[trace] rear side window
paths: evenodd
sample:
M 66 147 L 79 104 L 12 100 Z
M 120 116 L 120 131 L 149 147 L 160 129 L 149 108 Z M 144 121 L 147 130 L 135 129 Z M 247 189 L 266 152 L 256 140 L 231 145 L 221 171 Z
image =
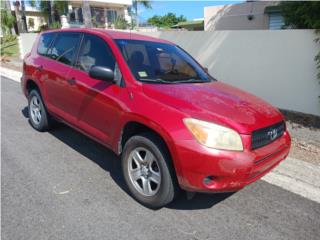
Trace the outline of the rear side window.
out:
M 77 59 L 76 67 L 83 71 L 88 72 L 92 66 L 100 66 L 109 68 L 114 71 L 115 65 L 115 59 L 108 44 L 105 41 L 99 37 L 93 35 L 85 34 L 79 54 L 78 61 Z
M 48 57 L 55 60 L 68 65 L 72 65 L 77 51 L 80 39 L 80 33 L 58 33 L 58 34 L 52 46 L 49 50 L 48 53 Z
M 53 33 L 48 33 L 46 34 L 42 34 L 40 37 L 39 41 L 38 48 L 37 47 L 38 54 L 45 56 L 47 55 L 48 48 L 49 48 L 51 43 L 54 38 L 55 34 Z

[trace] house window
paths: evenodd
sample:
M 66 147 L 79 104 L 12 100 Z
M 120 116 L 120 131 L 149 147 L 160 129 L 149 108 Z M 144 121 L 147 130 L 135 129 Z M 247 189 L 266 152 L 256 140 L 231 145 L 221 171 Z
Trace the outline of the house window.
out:
M 80 7 L 75 7 L 77 8 L 72 8 L 72 10 L 69 15 L 70 21 L 70 23 L 83 23 L 83 21 L 82 8 Z
M 282 29 L 282 28 L 284 25 L 284 19 L 280 12 L 275 12 L 273 13 L 269 13 L 269 29 L 272 30 L 277 30 Z
M 108 23 L 112 24 L 113 23 L 114 23 L 117 18 L 117 12 L 116 10 L 112 10 L 108 9 L 107 12 L 107 19 Z
M 95 7 L 91 7 L 91 11 L 92 23 L 94 27 L 105 27 L 105 18 L 104 9 L 102 8 Z

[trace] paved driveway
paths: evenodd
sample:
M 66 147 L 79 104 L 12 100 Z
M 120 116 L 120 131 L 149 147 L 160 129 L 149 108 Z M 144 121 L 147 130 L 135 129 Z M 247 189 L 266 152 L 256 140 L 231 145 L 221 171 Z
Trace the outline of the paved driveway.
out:
M 2 78 L 1 100 L 2 122 L 1 126 L 2 136 L 1 150 L 2 164 L 2 240 L 25 239 L 86 239 L 149 239 L 293 239 L 320 239 L 320 204 L 304 198 L 263 181 L 258 182 L 235 194 L 209 195 L 199 194 L 190 202 L 183 196 L 169 206 L 156 211 L 144 208 L 132 199 L 127 193 L 121 173 L 119 159 L 110 151 L 66 126 L 59 125 L 49 133 L 38 133 L 29 126 L 27 118 L 26 100 L 22 95 L 19 83 Z

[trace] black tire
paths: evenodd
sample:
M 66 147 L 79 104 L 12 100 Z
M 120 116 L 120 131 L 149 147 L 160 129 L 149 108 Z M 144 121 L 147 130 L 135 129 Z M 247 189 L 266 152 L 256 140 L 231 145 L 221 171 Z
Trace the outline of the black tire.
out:
M 143 133 L 143 134 L 132 136 L 126 143 L 123 150 L 121 159 L 122 163 L 122 168 L 124 177 L 127 185 L 132 196 L 139 202 L 143 205 L 150 208 L 156 209 L 164 206 L 173 201 L 179 192 L 179 188 L 177 182 L 173 166 L 170 156 L 167 149 L 164 145 L 163 141 L 156 135 L 152 133 Z M 146 149 L 151 152 L 156 159 L 158 167 L 160 171 L 161 179 L 158 190 L 153 196 L 146 196 L 142 193 L 138 191 L 130 177 L 129 171 L 129 162 L 132 161 L 130 156 L 135 150 L 141 148 Z
M 28 107 L 29 121 L 32 127 L 38 131 L 42 132 L 45 131 L 49 130 L 51 126 L 50 116 L 49 116 L 40 94 L 36 89 L 30 91 L 28 98 Z M 39 111 L 41 115 L 39 122 L 32 117 L 33 116 L 32 109 L 32 101 L 37 98 Z

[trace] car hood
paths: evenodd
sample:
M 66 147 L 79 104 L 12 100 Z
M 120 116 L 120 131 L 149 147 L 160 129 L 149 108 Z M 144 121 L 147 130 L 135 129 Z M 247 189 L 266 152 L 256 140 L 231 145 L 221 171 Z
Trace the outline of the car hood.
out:
M 268 126 L 281 121 L 283 117 L 279 110 L 259 98 L 239 89 L 220 82 L 215 81 L 208 83 L 178 84 L 143 84 L 143 90 L 146 95 L 178 110 L 191 117 L 220 124 L 234 129 L 243 134 L 250 134 L 254 130 Z

